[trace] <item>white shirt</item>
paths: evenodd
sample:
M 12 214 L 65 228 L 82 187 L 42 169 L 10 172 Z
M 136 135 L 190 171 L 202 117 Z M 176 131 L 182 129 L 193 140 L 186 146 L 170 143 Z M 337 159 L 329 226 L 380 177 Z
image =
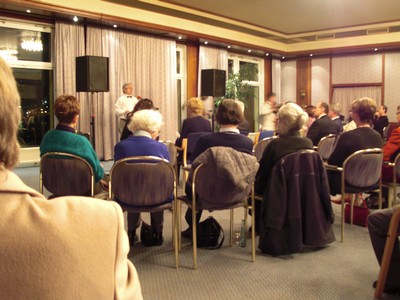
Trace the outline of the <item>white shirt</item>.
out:
M 268 101 L 267 101 L 262 104 L 261 110 L 260 121 L 260 126 L 262 130 L 268 130 L 275 131 L 275 125 L 276 115 L 274 112 L 272 103 Z
M 132 111 L 138 100 L 136 97 L 125 94 L 118 98 L 118 99 L 115 104 L 115 113 L 122 119 L 126 119 L 127 114 Z

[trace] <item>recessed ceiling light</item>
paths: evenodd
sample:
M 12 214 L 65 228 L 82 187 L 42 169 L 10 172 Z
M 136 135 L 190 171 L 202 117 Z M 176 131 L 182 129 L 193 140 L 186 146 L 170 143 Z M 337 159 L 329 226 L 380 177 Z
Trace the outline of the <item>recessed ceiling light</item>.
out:
M 116 24 L 114 24 L 113 27 L 116 28 L 119 26 Z
M 208 43 L 208 41 L 206 41 L 203 43 L 207 45 Z
M 74 16 L 73 19 L 74 22 L 77 22 L 78 21 L 78 17 L 76 16 Z
M 27 9 L 26 11 L 27 13 L 31 13 L 31 10 Z
M 310 54 L 310 57 L 314 56 L 312 55 L 314 54 Z
M 230 49 L 231 47 L 232 46 L 228 45 L 227 48 Z
M 181 40 L 182 38 L 182 36 L 178 36 L 178 39 Z
M 378 48 L 375 48 L 374 51 L 378 51 Z
M 251 53 L 253 51 L 250 49 L 249 48 L 248 53 Z
M 266 56 L 269 56 L 269 53 L 266 53 Z
M 285 59 L 284 55 L 282 58 L 283 59 Z

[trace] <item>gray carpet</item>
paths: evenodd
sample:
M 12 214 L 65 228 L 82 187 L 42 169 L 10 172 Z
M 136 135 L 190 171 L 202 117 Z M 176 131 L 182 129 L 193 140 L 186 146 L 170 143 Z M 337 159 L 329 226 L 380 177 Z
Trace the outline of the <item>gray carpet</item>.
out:
M 227 236 L 223 247 L 218 250 L 198 250 L 198 269 L 194 271 L 192 267 L 192 248 L 190 242 L 183 239 L 183 246 L 180 255 L 180 267 L 177 271 L 174 267 L 174 257 L 172 246 L 171 214 L 166 211 L 164 226 L 164 244 L 160 247 L 145 248 L 140 242 L 132 247 L 129 256 L 135 265 L 139 274 L 143 293 L 145 299 L 330 299 L 373 299 L 374 290 L 371 283 L 377 279 L 379 269 L 366 228 L 347 225 L 345 231 L 345 243 L 336 242 L 323 249 L 315 251 L 281 257 L 274 257 L 263 255 L 258 251 L 255 264 L 251 262 L 250 238 L 245 249 L 235 245 L 229 248 L 229 241 Z M 16 169 L 15 171 L 25 183 L 38 190 L 38 167 Z M 225 234 L 229 235 L 229 211 L 212 212 L 224 228 Z M 235 209 L 235 231 L 239 231 L 243 213 L 243 209 Z M 337 238 L 340 238 L 339 214 L 337 215 L 334 230 Z M 399 297 L 384 295 L 383 299 L 399 299 Z M 149 223 L 149 214 L 144 214 L 143 219 Z M 112 161 L 104 164 L 107 170 L 111 167 Z

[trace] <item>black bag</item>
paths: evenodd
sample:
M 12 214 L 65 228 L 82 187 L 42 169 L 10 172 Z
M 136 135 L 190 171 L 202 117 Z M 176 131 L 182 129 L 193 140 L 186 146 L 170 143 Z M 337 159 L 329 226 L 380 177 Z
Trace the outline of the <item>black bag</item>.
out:
M 141 242 L 146 246 L 150 247 L 155 245 L 155 233 L 152 227 L 148 224 L 142 221 L 140 236 Z
M 199 223 L 197 227 L 197 248 L 214 249 L 218 249 L 222 246 L 224 239 L 224 232 L 221 226 L 214 218 L 210 216 L 205 220 Z

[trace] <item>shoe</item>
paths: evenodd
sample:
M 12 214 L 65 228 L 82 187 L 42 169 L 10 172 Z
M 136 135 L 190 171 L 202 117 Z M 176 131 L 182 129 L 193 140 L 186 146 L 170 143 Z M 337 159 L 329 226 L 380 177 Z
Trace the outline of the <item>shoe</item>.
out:
M 131 246 L 135 245 L 133 244 L 137 242 L 138 242 L 139 239 L 138 238 L 136 234 L 136 230 L 131 230 L 133 231 L 128 231 L 128 235 L 130 247 Z
M 162 245 L 164 240 L 163 239 L 162 232 L 155 232 L 154 235 L 154 246 L 160 246 Z
M 396 286 L 388 284 L 386 284 L 384 288 L 384 293 L 394 295 L 400 295 L 400 286 Z M 374 281 L 373 286 L 373 288 L 376 288 L 377 284 L 377 281 Z
M 188 239 L 192 239 L 192 228 L 190 227 L 189 226 L 186 230 L 181 232 L 181 236 Z

